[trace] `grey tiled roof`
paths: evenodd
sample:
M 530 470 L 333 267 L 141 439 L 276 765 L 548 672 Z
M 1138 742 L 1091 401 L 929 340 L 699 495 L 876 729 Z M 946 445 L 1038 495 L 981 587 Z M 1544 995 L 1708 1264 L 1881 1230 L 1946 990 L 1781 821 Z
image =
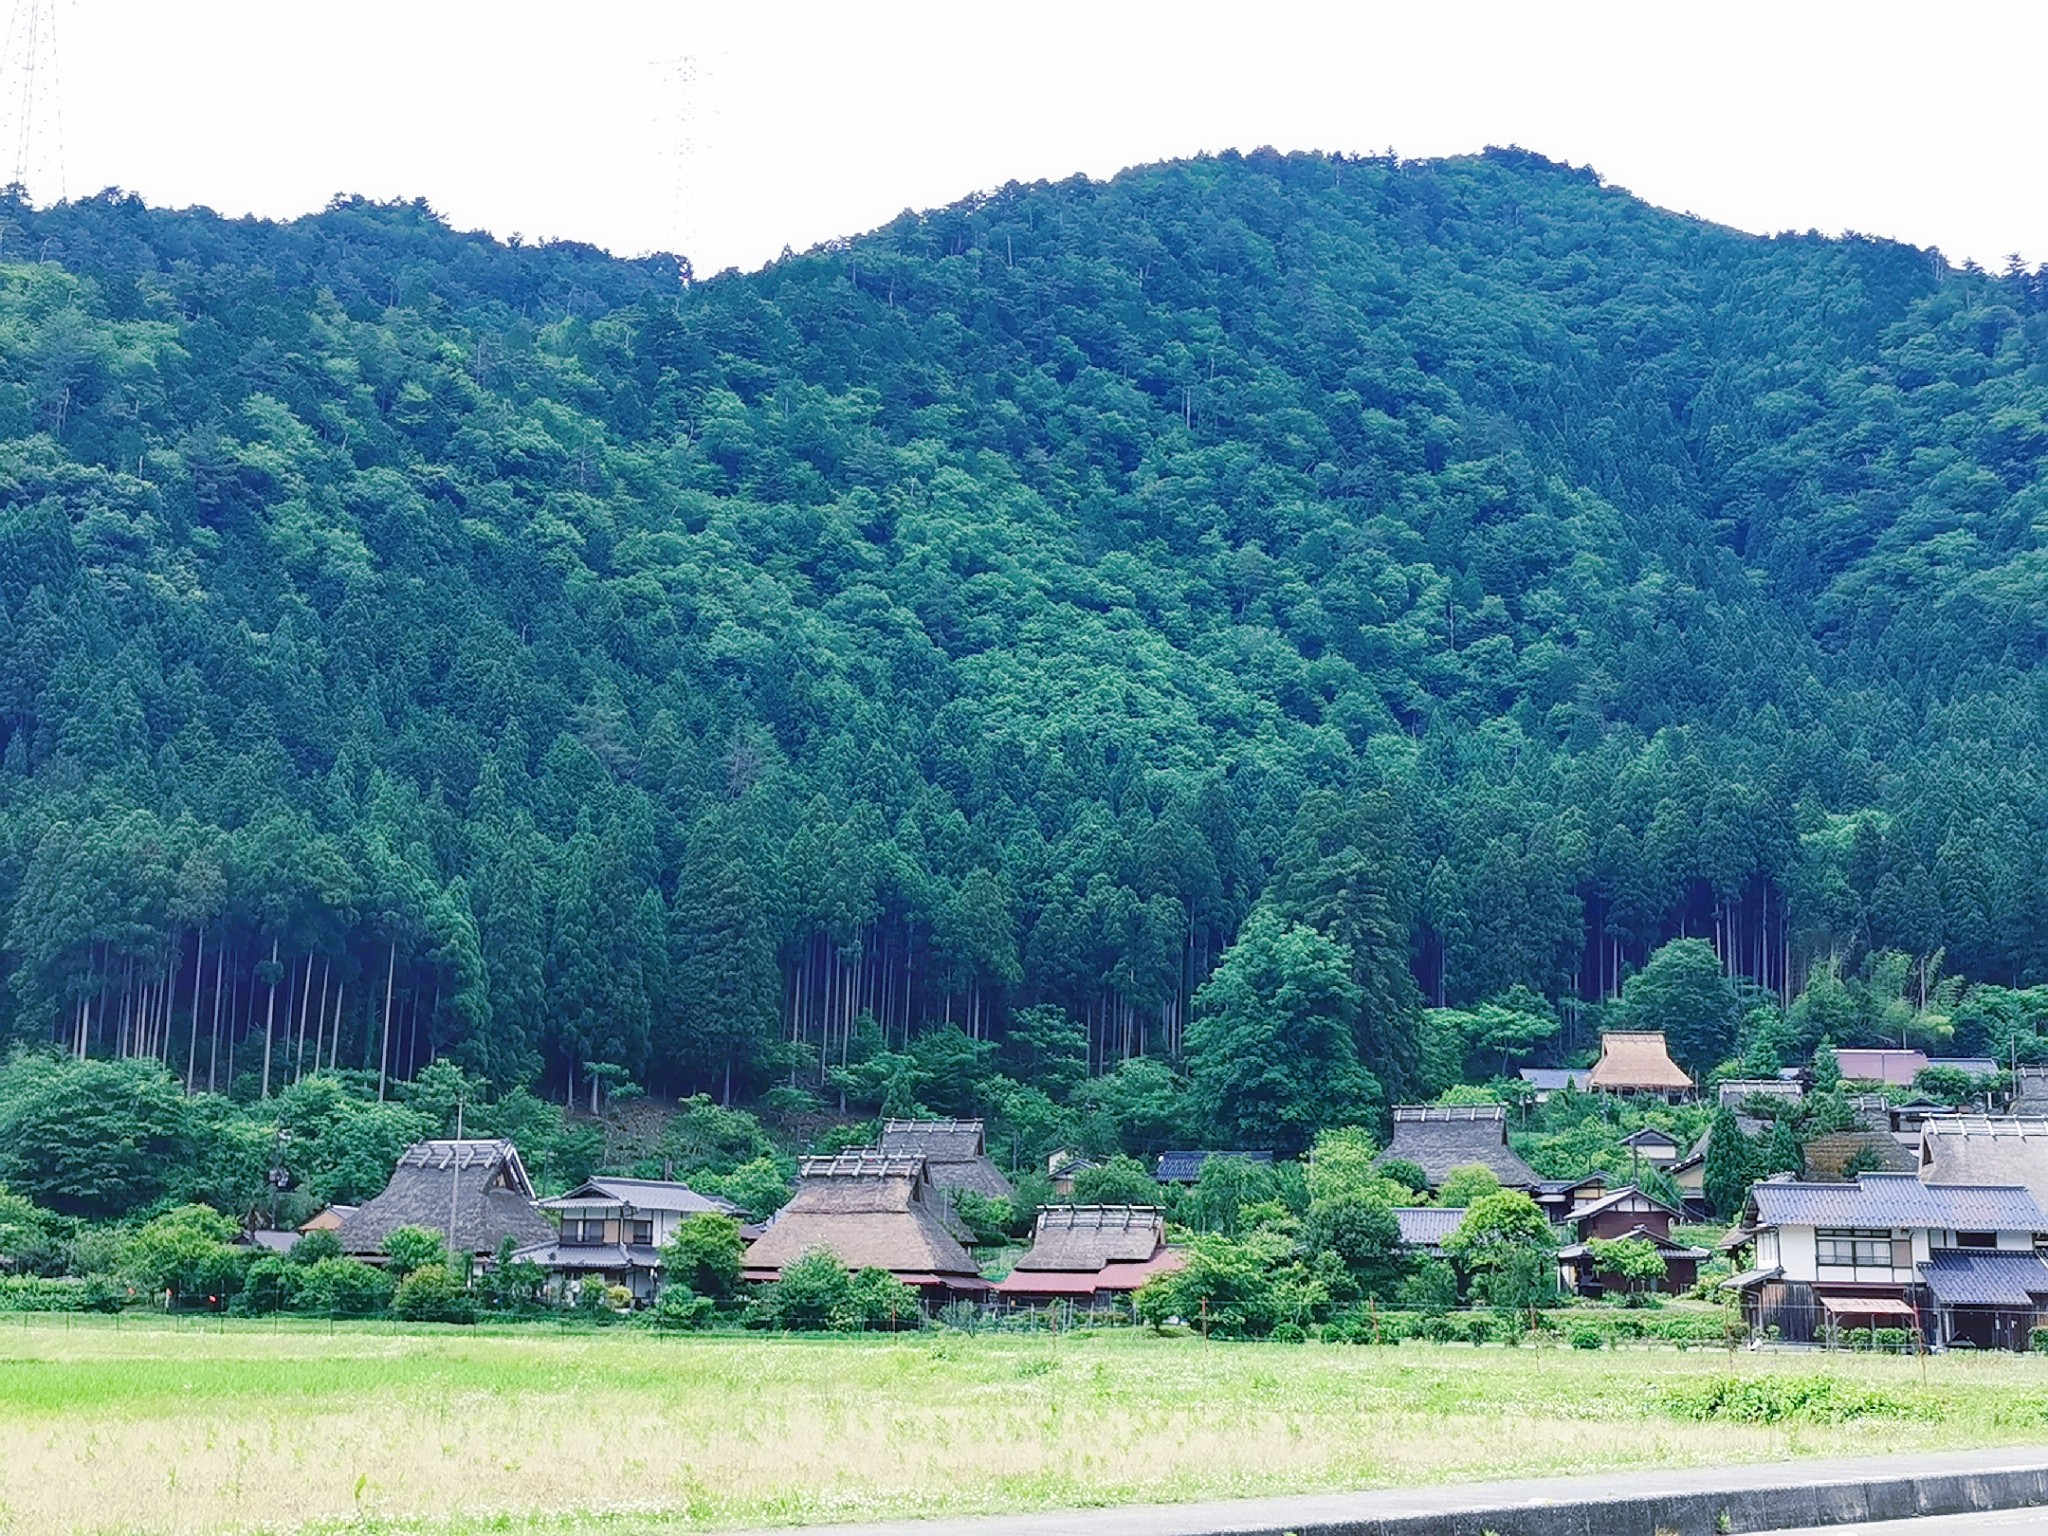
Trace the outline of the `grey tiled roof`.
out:
M 1237 1158 L 1268 1165 L 1273 1162 L 1274 1156 L 1270 1150 L 1241 1151 L 1235 1150 L 1194 1150 L 1190 1151 L 1168 1151 L 1159 1155 L 1155 1169 L 1155 1181 L 1165 1183 L 1195 1183 L 1198 1179 L 1202 1166 L 1212 1157 Z
M 1942 1251 L 1918 1268 L 1938 1303 L 1948 1306 L 1985 1306 L 2032 1309 L 2033 1298 L 2048 1295 L 2048 1264 L 2031 1252 Z
M 741 1214 L 741 1207 L 721 1197 L 702 1194 L 679 1182 L 596 1176 L 564 1195 L 540 1202 L 543 1209 L 557 1210 L 576 1203 L 607 1200 L 642 1211 L 668 1211 L 686 1214 L 713 1212 L 730 1215 Z
M 1434 1250 L 1440 1248 L 1442 1241 L 1458 1228 L 1467 1212 L 1461 1208 L 1423 1207 L 1397 1207 L 1394 1212 L 1400 1229 L 1400 1240 L 1404 1246 Z
M 1865 1174 L 1852 1184 L 1819 1184 L 1767 1181 L 1755 1186 L 1752 1193 L 1760 1224 L 1783 1226 L 1910 1227 L 1980 1231 L 2048 1231 L 2048 1217 L 2025 1188 L 2018 1187 L 1922 1184 L 1918 1178 L 1903 1174 Z

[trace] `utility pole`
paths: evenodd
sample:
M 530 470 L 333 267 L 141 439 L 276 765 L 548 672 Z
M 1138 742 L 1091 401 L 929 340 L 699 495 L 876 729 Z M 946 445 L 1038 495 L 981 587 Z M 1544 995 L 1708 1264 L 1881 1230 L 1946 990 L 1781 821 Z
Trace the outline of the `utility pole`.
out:
M 12 0 L 0 62 L 0 128 L 4 128 L 9 182 L 31 191 L 40 191 L 48 203 L 63 200 L 65 192 L 57 18 L 58 0 Z

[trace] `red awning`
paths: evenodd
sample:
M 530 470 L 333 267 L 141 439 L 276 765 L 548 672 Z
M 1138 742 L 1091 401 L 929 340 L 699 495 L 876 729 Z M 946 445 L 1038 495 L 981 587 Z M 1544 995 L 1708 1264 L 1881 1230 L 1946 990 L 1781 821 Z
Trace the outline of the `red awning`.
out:
M 1888 1297 L 1836 1296 L 1821 1295 L 1818 1299 L 1828 1312 L 1840 1315 L 1871 1316 L 1897 1316 L 1909 1318 L 1916 1316 L 1914 1309 L 1904 1301 Z

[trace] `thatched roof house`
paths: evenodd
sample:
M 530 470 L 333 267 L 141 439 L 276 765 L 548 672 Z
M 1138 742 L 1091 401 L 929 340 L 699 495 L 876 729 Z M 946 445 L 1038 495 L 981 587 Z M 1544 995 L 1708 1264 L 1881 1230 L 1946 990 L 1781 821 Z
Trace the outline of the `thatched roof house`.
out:
M 1601 1054 L 1589 1077 L 1589 1086 L 1596 1091 L 1672 1096 L 1690 1093 L 1696 1084 L 1671 1058 L 1663 1032 L 1614 1031 L 1601 1036 Z
M 413 1144 L 399 1159 L 385 1191 L 343 1217 L 334 1234 L 347 1255 L 369 1258 L 381 1257 L 388 1234 L 401 1226 L 415 1226 L 443 1234 L 453 1255 L 491 1256 L 509 1235 L 518 1247 L 552 1239 L 555 1231 L 534 1202 L 534 1192 L 515 1146 L 508 1140 L 436 1140 Z
M 946 1225 L 944 1199 L 932 1181 L 924 1156 L 892 1155 L 864 1149 L 803 1160 L 795 1196 L 770 1222 L 746 1253 L 743 1278 L 761 1283 L 776 1280 L 784 1267 L 813 1250 L 828 1252 L 849 1269 L 879 1268 L 934 1295 L 979 1294 L 988 1289 L 975 1263 Z
M 1045 1208 L 1036 1220 L 1032 1248 L 1020 1259 L 1010 1275 L 993 1288 L 996 1294 L 1008 1300 L 1031 1302 L 1060 1300 L 1105 1301 L 1127 1297 L 1152 1277 L 1181 1267 L 1185 1259 L 1165 1246 L 1165 1218 L 1158 1208 L 1130 1206 L 1064 1206 Z
M 1822 1134 L 1809 1140 L 1801 1150 L 1806 1179 L 1821 1182 L 1846 1182 L 1863 1173 L 1913 1173 L 1917 1165 L 1913 1153 L 1885 1129 L 1854 1129 Z M 2008 1182 L 1989 1180 L 1946 1180 L 1942 1182 Z
M 2002 1119 L 1983 1116 L 1951 1116 L 1927 1120 L 1922 1126 L 1917 1169 L 1921 1178 L 1931 1184 L 2013 1186 L 2024 1187 L 2048 1210 L 2048 1119 Z
M 950 1196 L 969 1191 L 989 1198 L 1007 1198 L 1015 1193 L 1012 1185 L 986 1154 L 984 1121 L 976 1120 L 947 1120 L 929 1121 L 885 1120 L 879 1140 L 879 1151 L 888 1156 L 924 1156 L 933 1185 Z
M 1540 1177 L 1508 1145 L 1506 1105 L 1436 1106 L 1400 1105 L 1393 1110 L 1393 1138 L 1384 1158 L 1410 1162 L 1421 1168 L 1432 1190 L 1439 1186 L 1453 1169 L 1477 1165 L 1490 1169 L 1506 1189 L 1534 1189 Z

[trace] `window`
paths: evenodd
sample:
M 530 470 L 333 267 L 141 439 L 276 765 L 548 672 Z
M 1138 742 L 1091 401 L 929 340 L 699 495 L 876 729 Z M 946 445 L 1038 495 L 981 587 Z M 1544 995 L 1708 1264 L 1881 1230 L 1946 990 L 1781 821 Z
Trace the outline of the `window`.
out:
M 651 1245 L 653 1241 L 653 1224 L 651 1220 L 636 1220 L 631 1223 L 630 1242 L 640 1245 Z
M 1886 1231 L 1858 1229 L 1819 1229 L 1816 1234 L 1816 1261 L 1819 1266 L 1891 1268 L 1893 1259 L 1891 1234 Z
M 1997 1245 L 1996 1232 L 1960 1232 L 1955 1233 L 1955 1247 L 1963 1249 L 1995 1249 Z

